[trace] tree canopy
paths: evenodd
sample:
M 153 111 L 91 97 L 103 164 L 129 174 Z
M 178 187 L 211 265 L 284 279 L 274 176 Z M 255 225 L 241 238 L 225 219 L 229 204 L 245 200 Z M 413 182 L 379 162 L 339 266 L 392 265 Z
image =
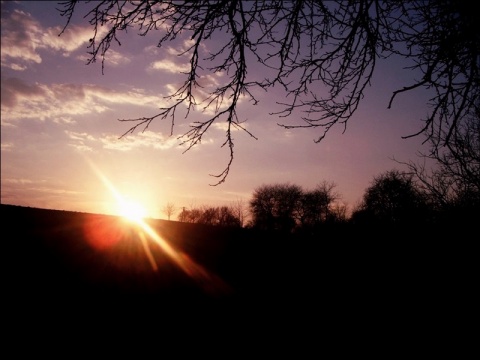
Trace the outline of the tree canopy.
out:
M 410 175 L 402 173 L 397 170 L 391 170 L 374 177 L 372 183 L 365 191 L 360 208 L 352 215 L 355 221 L 365 221 L 386 224 L 410 224 L 427 220 L 426 213 L 427 207 L 425 194 L 418 190 Z
M 336 184 L 324 181 L 316 186 L 315 190 L 303 190 L 300 186 L 292 184 L 283 184 L 263 185 L 255 189 L 250 202 L 250 209 L 252 216 L 252 225 L 263 230 L 275 230 L 283 232 L 292 232 L 296 227 L 305 230 L 318 228 L 321 224 L 339 222 L 344 220 L 342 215 L 337 210 L 334 206 L 336 201 L 341 198 L 340 194 L 334 191 Z
M 161 48 L 178 37 L 185 36 L 192 45 L 181 53 L 189 57 L 188 70 L 183 73 L 184 83 L 169 95 L 170 105 L 162 107 L 156 115 L 121 120 L 134 124 L 123 135 L 147 128 L 153 120 L 164 119 L 171 121 L 172 134 L 179 108 L 184 105 L 189 116 L 190 111 L 214 109 L 213 115 L 204 120 L 192 122 L 189 130 L 180 137 L 182 143 L 187 145 L 187 151 L 200 142 L 213 123 L 222 121 L 226 123 L 226 139 L 223 145 L 229 149 L 230 157 L 225 169 L 216 176 L 218 185 L 226 180 L 234 157 L 233 129 L 241 129 L 250 136 L 255 137 L 244 125 L 244 119 L 237 111 L 240 100 L 246 97 L 253 105 L 258 102 L 253 90 L 260 89 L 267 91 L 275 86 L 283 88 L 285 96 L 279 103 L 282 107 L 275 115 L 285 118 L 284 128 L 309 128 L 321 130 L 314 140 L 320 142 L 333 126 L 345 127 L 355 113 L 376 70 L 378 61 L 393 56 L 404 57 L 410 64 L 406 71 L 415 70 L 421 75 L 410 84 L 393 91 L 388 107 L 402 94 L 417 89 L 426 89 L 431 96 L 428 102 L 430 109 L 419 124 L 418 131 L 408 136 L 426 135 L 436 149 L 447 146 L 466 117 L 478 111 L 480 46 L 480 31 L 474 2 L 448 0 L 434 1 L 382 1 L 378 0 L 334 1 L 300 0 L 242 1 L 238 0 L 158 1 L 87 1 L 85 7 L 78 7 L 79 1 L 60 1 L 60 14 L 66 18 L 65 28 L 69 26 L 74 12 L 87 10 L 84 16 L 95 31 L 89 46 L 89 63 L 102 59 L 102 69 L 105 57 L 112 43 L 119 42 L 118 35 L 134 28 L 142 36 L 154 31 L 158 33 L 157 47 Z M 207 74 L 223 73 L 227 75 L 210 89 L 202 88 L 201 78 Z M 252 77 L 249 71 L 254 66 L 265 67 L 266 78 Z M 288 123 L 288 117 L 301 118 L 301 123 Z M 211 52 L 203 53 L 205 44 L 210 45 Z M 198 95 L 199 89 L 208 94 L 203 98 Z

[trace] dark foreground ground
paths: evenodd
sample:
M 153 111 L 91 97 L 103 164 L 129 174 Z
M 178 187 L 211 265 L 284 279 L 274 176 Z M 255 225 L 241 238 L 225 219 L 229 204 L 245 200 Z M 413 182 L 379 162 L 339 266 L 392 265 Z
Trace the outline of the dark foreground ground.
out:
M 141 228 L 119 217 L 1 205 L 4 278 L 2 293 L 4 314 L 15 324 L 27 327 L 31 324 L 125 324 L 129 321 L 166 326 L 170 320 L 187 321 L 195 319 L 248 324 L 251 330 L 261 331 L 262 323 L 283 325 L 289 318 L 304 327 L 329 328 L 330 332 L 348 329 L 378 329 L 376 336 L 385 336 L 389 330 L 408 326 L 412 340 L 431 328 L 442 329 L 464 311 L 474 287 L 470 272 L 474 270 L 469 243 L 475 240 L 459 232 L 434 231 L 429 229 L 381 230 L 346 228 L 326 229 L 324 235 L 313 238 L 296 238 L 244 229 L 227 229 L 159 220 L 148 220 L 150 227 L 173 248 L 169 255 Z

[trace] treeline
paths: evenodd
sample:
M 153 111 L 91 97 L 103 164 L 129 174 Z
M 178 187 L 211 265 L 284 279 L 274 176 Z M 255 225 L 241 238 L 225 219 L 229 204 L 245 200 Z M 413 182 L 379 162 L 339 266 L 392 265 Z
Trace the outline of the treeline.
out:
M 239 215 L 238 212 L 235 212 L 234 208 L 226 206 L 214 207 L 203 206 L 198 208 L 186 209 L 184 208 L 178 216 L 178 220 L 184 222 L 204 224 L 209 225 L 213 225 L 235 227 L 242 227 L 243 224 Z
M 182 210 L 178 216 L 178 220 L 184 222 L 233 227 L 249 227 L 263 230 L 290 233 L 314 233 L 328 224 L 381 225 L 393 226 L 430 225 L 449 223 L 474 224 L 480 213 L 480 192 L 471 187 L 442 198 L 437 192 L 430 192 L 413 180 L 413 175 L 395 170 L 390 170 L 375 177 L 364 193 L 361 202 L 348 214 L 347 205 L 341 202 L 342 196 L 337 192 L 335 183 L 324 181 L 311 190 L 306 190 L 295 184 L 281 184 L 263 185 L 255 189 L 248 205 L 238 200 L 236 204 L 229 206 L 213 207 L 205 206 Z M 172 204 L 169 204 L 170 214 L 172 210 Z
M 419 153 L 420 161 L 398 162 L 406 171 L 390 170 L 376 176 L 366 189 L 359 204 L 348 214 L 334 183 L 322 182 L 313 190 L 306 190 L 297 185 L 285 184 L 262 185 L 255 190 L 247 206 L 220 208 L 210 208 L 192 209 L 183 213 L 179 220 L 222 225 L 246 226 L 260 229 L 292 233 L 299 232 L 316 233 L 316 229 L 323 227 L 327 224 L 345 224 L 380 228 L 384 225 L 390 227 L 409 229 L 429 228 L 472 229 L 480 218 L 480 103 L 477 97 L 471 112 L 463 119 L 463 123 L 453 133 L 441 128 L 433 129 L 424 142 L 429 149 L 426 153 Z M 245 211 L 249 215 L 246 222 Z M 449 146 L 439 146 L 443 143 Z

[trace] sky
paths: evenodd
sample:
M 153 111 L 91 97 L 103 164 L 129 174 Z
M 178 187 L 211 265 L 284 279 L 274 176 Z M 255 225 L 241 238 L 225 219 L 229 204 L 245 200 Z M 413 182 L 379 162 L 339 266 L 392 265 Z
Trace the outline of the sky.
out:
M 166 219 L 164 209 L 167 203 L 174 204 L 177 209 L 204 206 L 228 206 L 239 202 L 248 203 L 255 189 L 263 185 L 285 183 L 298 185 L 309 191 L 324 181 L 333 182 L 343 204 L 352 209 L 358 204 L 374 177 L 393 169 L 403 169 L 394 159 L 405 161 L 418 159 L 417 154 L 422 148 L 422 137 L 402 138 L 420 130 L 422 124 L 420 120 L 427 112 L 426 93 L 408 93 L 397 97 L 391 109 L 387 109 L 392 91 L 409 84 L 415 75 L 403 70 L 406 65 L 397 59 L 381 62 L 365 97 L 344 131 L 341 126 L 332 129 L 320 144 L 313 141 L 322 134 L 316 129 L 286 129 L 277 125 L 294 119 L 281 119 L 271 113 L 282 109 L 276 103 L 286 96 L 278 89 L 255 93 L 260 103 L 254 106 L 246 100 L 239 105 L 239 116 L 256 139 L 241 131 L 234 132 L 234 160 L 225 183 L 215 186 L 216 179 L 209 175 L 221 173 L 229 161 L 229 149 L 221 146 L 225 140 L 224 124 L 218 123 L 210 129 L 201 143 L 188 151 L 177 137 L 189 130 L 189 124 L 209 115 L 194 111 L 188 118 L 177 118 L 172 136 L 170 121 L 156 120 L 145 130 L 122 136 L 131 125 L 117 120 L 154 115 L 165 102 L 165 97 L 182 82 L 180 71 L 184 71 L 188 60 L 176 55 L 183 45 L 181 39 L 171 46 L 156 48 L 159 32 L 141 38 L 135 30 L 121 36 L 121 46 L 112 46 L 108 53 L 103 74 L 100 61 L 87 65 L 89 40 L 93 33 L 86 20 L 78 13 L 62 36 L 58 36 L 66 21 L 56 9 L 59 5 L 54 1 L 1 1 L 1 203 L 44 208 L 119 215 L 118 196 L 145 207 L 148 216 Z M 254 64 L 249 69 L 251 76 L 261 75 L 262 69 Z

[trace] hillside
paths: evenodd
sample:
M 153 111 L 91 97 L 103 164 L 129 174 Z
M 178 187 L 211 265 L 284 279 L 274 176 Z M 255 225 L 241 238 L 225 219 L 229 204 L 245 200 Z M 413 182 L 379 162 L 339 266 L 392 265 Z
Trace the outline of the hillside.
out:
M 248 308 L 265 311 L 280 308 L 299 311 L 312 311 L 320 306 L 342 316 L 363 316 L 382 312 L 397 319 L 432 306 L 432 300 L 444 289 L 447 270 L 437 266 L 445 260 L 437 257 L 445 254 L 441 248 L 418 242 L 413 249 L 412 242 L 387 241 L 383 235 L 382 242 L 364 238 L 354 230 L 329 232 L 319 239 L 299 239 L 245 229 L 231 229 L 161 220 L 146 220 L 150 227 L 172 247 L 170 255 L 139 226 L 114 216 L 1 205 L 3 241 L 7 251 L 3 253 L 8 268 L 6 299 L 23 313 L 57 315 L 65 306 L 78 307 L 91 313 L 103 312 L 129 314 L 148 313 L 157 308 L 165 308 L 174 313 L 180 309 L 198 313 L 234 314 L 236 309 Z

